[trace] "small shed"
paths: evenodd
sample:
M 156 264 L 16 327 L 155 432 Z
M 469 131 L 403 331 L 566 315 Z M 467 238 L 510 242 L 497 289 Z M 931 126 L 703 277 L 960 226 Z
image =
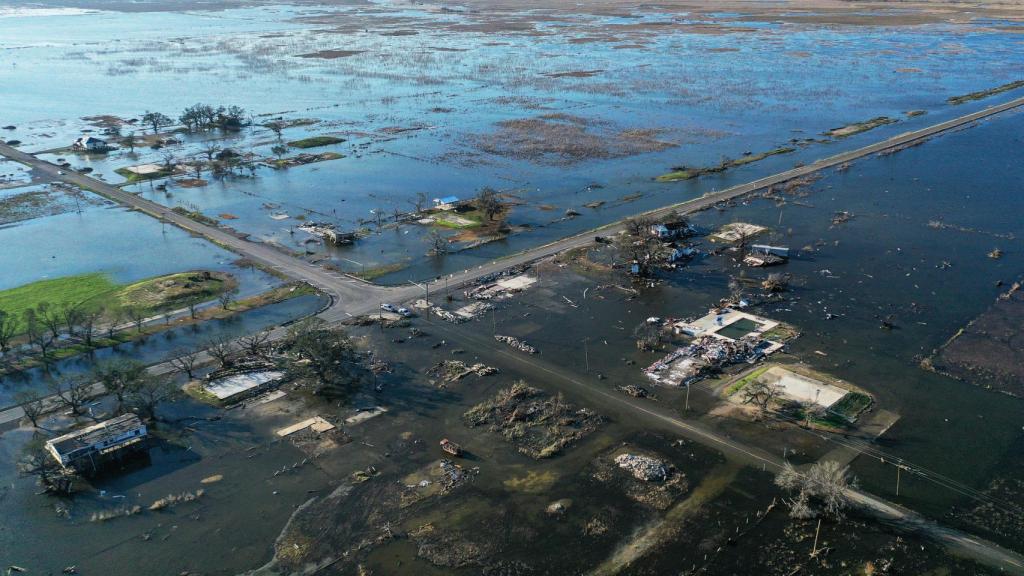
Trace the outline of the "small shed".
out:
M 459 198 L 455 196 L 451 195 L 446 197 L 436 198 L 433 201 L 436 209 L 446 211 L 452 210 L 456 208 L 459 202 Z
M 143 447 L 148 434 L 145 424 L 134 414 L 125 414 L 63 435 L 46 442 L 46 448 L 56 461 L 63 467 L 85 472 L 95 472 L 107 461 L 118 458 Z

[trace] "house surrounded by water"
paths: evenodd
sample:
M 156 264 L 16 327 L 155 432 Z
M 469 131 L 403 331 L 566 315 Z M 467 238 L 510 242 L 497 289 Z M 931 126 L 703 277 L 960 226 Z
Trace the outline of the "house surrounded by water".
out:
M 118 459 L 143 448 L 148 435 L 148 429 L 136 414 L 124 414 L 60 436 L 46 442 L 46 448 L 57 462 L 64 468 L 70 468 L 82 472 L 95 472 L 104 464 L 112 460 Z
M 75 140 L 72 146 L 74 150 L 90 152 L 103 152 L 109 149 L 108 143 L 101 139 L 91 136 L 82 136 Z

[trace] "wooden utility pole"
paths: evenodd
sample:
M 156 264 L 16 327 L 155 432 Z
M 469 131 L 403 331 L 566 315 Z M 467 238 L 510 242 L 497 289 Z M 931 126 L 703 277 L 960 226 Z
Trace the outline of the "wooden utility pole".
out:
M 686 387 L 685 407 L 685 411 L 689 411 L 689 400 L 690 388 L 690 384 L 691 383 L 687 382 Z
M 816 557 L 818 553 L 817 546 L 820 531 L 821 523 L 821 518 L 819 518 L 815 534 L 815 538 L 814 543 L 812 549 L 811 556 L 812 558 Z

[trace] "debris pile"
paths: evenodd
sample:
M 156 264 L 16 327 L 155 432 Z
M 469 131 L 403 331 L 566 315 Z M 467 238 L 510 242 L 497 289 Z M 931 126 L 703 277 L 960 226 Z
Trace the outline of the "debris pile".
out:
M 505 343 L 518 350 L 532 354 L 538 353 L 538 350 L 532 346 L 512 336 L 500 335 L 495 335 L 494 337 L 497 341 Z
M 597 429 L 604 419 L 587 408 L 577 408 L 566 402 L 560 395 L 552 397 L 540 390 L 529 386 L 520 380 L 510 388 L 499 391 L 495 397 L 472 408 L 463 415 L 464 422 L 470 427 L 485 426 L 491 431 L 500 433 L 510 442 L 516 445 L 520 452 L 536 459 L 548 458 L 555 455 L 567 446 Z
M 635 478 L 648 482 L 661 482 L 667 479 L 670 473 L 669 468 L 661 461 L 647 456 L 628 454 L 621 454 L 614 459 L 618 466 L 631 472 Z
M 628 384 L 630 385 L 619 386 L 617 389 L 628 395 L 635 398 L 644 398 L 649 396 L 649 392 L 644 388 L 634 384 Z
M 435 365 L 428 370 L 428 374 L 440 377 L 449 382 L 457 381 L 471 374 L 475 374 L 479 376 L 486 376 L 494 374 L 498 372 L 497 368 L 478 363 L 468 366 L 464 362 L 457 360 L 445 360 Z

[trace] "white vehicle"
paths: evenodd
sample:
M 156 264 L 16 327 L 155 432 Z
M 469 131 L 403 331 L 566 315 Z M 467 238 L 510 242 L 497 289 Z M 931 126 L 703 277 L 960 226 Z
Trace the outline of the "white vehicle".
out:
M 397 313 L 404 317 L 408 318 L 413 316 L 413 313 L 408 309 L 403 307 L 397 309 Z
M 380 305 L 380 309 L 384 311 L 391 312 L 397 312 L 397 310 L 395 306 L 391 304 L 387 303 L 383 303 Z

